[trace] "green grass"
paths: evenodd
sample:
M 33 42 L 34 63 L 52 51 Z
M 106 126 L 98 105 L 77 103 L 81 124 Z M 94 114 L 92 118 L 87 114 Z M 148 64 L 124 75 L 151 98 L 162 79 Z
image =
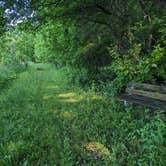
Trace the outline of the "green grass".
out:
M 126 165 L 130 166 L 141 165 L 145 166 L 154 165 L 164 166 L 166 162 L 164 156 L 166 152 L 165 145 L 165 126 L 160 113 L 154 115 L 150 110 L 136 109 L 125 107 L 115 100 L 104 97 L 96 94 L 92 91 L 83 91 L 82 89 L 71 84 L 68 76 L 70 72 L 66 69 L 56 70 L 48 66 L 42 71 L 37 71 L 34 66 L 19 75 L 18 79 L 14 81 L 11 87 L 1 92 L 0 99 L 0 166 L 46 166 L 44 165 L 52 166 L 56 165 L 65 166 L 73 166 L 78 165 L 89 166 Z
M 16 80 L 16 75 L 15 71 L 12 70 L 6 67 L 0 65 L 0 91 L 4 88 L 8 86 L 15 78 Z

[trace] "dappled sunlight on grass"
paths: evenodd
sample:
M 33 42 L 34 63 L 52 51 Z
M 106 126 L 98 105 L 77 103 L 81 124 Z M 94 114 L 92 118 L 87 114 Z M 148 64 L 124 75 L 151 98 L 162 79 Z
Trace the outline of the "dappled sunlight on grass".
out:
M 59 95 L 53 94 L 46 94 L 43 96 L 43 100 L 49 100 L 53 99 L 55 102 L 64 103 L 75 103 L 81 101 L 82 97 L 83 96 L 80 96 L 74 93 L 63 93 L 61 94 L 57 94 Z
M 60 113 L 60 117 L 63 118 L 68 119 L 72 119 L 74 117 L 74 113 L 71 111 L 63 111 Z
M 102 143 L 98 142 L 89 142 L 91 143 L 87 143 L 83 145 L 83 147 L 85 151 L 86 152 L 90 155 L 94 156 L 95 157 L 108 157 L 110 154 L 110 152 Z
M 64 119 L 70 120 L 71 119 L 75 117 L 75 115 L 74 111 L 70 110 L 68 111 L 64 110 L 66 111 L 61 110 L 54 109 L 50 110 L 50 112 L 56 114 L 59 118 Z
M 58 95 L 59 101 L 69 103 L 75 103 L 88 100 L 99 100 L 102 98 L 98 95 L 94 94 L 88 94 L 87 96 L 87 93 L 82 93 L 81 95 L 73 92 L 69 92 L 67 93 L 62 93 Z
M 0 117 L 0 124 L 1 128 L 0 133 L 0 141 L 2 140 L 2 144 L 0 143 L 0 165 L 45 165 L 47 161 L 49 161 L 48 165 L 55 165 L 56 160 L 59 166 L 61 163 L 60 159 L 71 158 L 70 154 L 74 155 L 73 159 L 78 158 L 81 162 L 74 162 L 70 165 L 80 165 L 83 160 L 85 165 L 91 163 L 96 166 L 105 165 L 102 163 L 111 162 L 107 165 L 115 165 L 112 160 L 122 166 L 124 162 L 129 165 L 135 165 L 128 162 L 126 162 L 126 158 L 131 158 L 131 161 L 135 161 L 137 157 L 141 156 L 144 145 L 139 144 L 145 140 L 149 140 L 146 147 L 150 147 L 147 151 L 146 155 L 160 154 L 158 150 L 151 154 L 151 146 L 157 149 L 158 145 L 163 147 L 161 130 L 164 130 L 164 125 L 156 118 L 144 111 L 140 114 L 140 110 L 133 110 L 129 108 L 124 108 L 112 99 L 100 95 L 91 90 L 85 91 L 78 87 L 72 87 L 72 85 L 68 83 L 65 76 L 60 73 L 56 75 L 57 70 L 49 70 L 41 73 L 34 70 L 22 73 L 9 89 L 2 93 L 0 97 L 1 110 Z M 132 150 L 138 150 L 138 154 L 135 155 L 135 151 Z M 140 132 L 140 137 L 136 131 Z M 128 136 L 128 132 L 132 134 Z M 69 165 L 68 162 L 64 165 Z
M 51 85 L 53 84 L 49 85 L 46 87 L 46 89 L 51 90 L 55 90 L 59 88 L 57 85 Z
M 77 94 L 72 92 L 68 92 L 70 93 L 62 93 L 57 96 L 61 98 L 66 98 L 77 97 Z
M 65 103 L 76 103 L 80 101 L 81 100 L 77 99 L 72 98 L 74 99 L 70 98 L 68 99 L 61 99 L 58 101 Z
M 91 99 L 96 100 L 100 100 L 101 98 L 101 96 L 93 94 L 91 97 Z
M 67 93 L 62 93 L 58 95 L 59 101 L 62 102 L 71 103 L 75 103 L 80 102 L 83 98 L 84 97 L 73 92 L 69 92 Z
M 107 102 L 101 98 L 101 96 L 94 94 L 87 93 L 83 92 L 85 93 L 68 92 L 64 93 L 63 91 L 63 93 L 59 93 L 57 94 L 58 91 L 53 91 L 53 93 L 48 91 L 47 91 L 45 95 L 43 97 L 43 101 L 49 102 L 50 103 L 54 103 L 56 105 L 64 105 L 66 104 L 70 107 L 68 108 L 72 107 L 68 104 L 75 104 L 76 107 L 78 103 L 79 104 L 84 104 L 82 103 L 86 104 L 88 102 L 92 102 L 90 101 L 97 102 Z

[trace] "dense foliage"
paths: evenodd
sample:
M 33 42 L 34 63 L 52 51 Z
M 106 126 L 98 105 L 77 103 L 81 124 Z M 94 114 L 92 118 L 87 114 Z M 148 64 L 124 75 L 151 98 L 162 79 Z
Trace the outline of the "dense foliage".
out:
M 98 1 L 94 0 L 80 1 L 58 1 L 52 0 L 32 1 L 19 1 L 6 1 L 2 7 L 5 11 L 8 10 L 5 15 L 12 24 L 14 19 L 17 26 L 17 31 L 13 30 L 4 35 L 3 40 L 4 45 L 1 49 L 5 48 L 8 52 L 2 51 L 5 56 L 0 56 L 6 58 L 12 60 L 19 59 L 20 61 L 25 60 L 32 60 L 38 62 L 42 61 L 47 62 L 51 62 L 59 66 L 64 66 L 69 65 L 75 68 L 82 68 L 87 70 L 89 74 L 89 80 L 97 82 L 105 81 L 109 77 L 109 81 L 121 80 L 120 84 L 125 84 L 130 80 L 136 79 L 134 80 L 145 82 L 165 83 L 165 44 L 166 46 L 165 37 L 166 37 L 165 28 L 166 24 L 165 20 L 165 2 L 156 0 L 130 0 L 126 1 L 122 0 L 118 0 L 114 1 L 110 0 Z M 106 71 L 104 78 L 100 77 L 98 73 L 102 73 Z M 15 45 L 12 49 L 10 45 Z M 121 69 L 117 66 L 123 66 Z M 7 44 L 10 48 L 8 50 Z
M 89 166 L 104 165 L 126 165 L 130 166 L 139 165 L 165 165 L 166 141 L 165 124 L 162 110 L 151 110 L 140 107 L 130 107 L 116 101 L 116 96 L 124 90 L 129 81 L 166 85 L 166 4 L 165 0 L 51 0 L 0 0 L 0 122 L 0 165 L 8 166 L 27 165 L 60 165 L 64 166 L 83 165 Z

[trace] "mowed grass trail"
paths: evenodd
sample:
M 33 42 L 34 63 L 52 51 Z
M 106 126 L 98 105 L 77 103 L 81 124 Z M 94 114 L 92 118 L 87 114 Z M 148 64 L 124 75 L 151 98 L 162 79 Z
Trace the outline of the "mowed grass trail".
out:
M 92 91 L 86 92 L 71 83 L 67 69 L 61 69 L 57 70 L 50 66 L 46 66 L 44 70 L 39 71 L 32 67 L 27 71 L 20 74 L 18 79 L 14 81 L 11 87 L 1 92 L 0 97 L 0 166 L 46 166 L 67 166 L 84 165 L 88 166 L 115 165 L 135 165 L 140 164 L 147 165 L 150 163 L 164 165 L 165 143 L 164 139 L 165 129 L 164 123 L 159 114 L 155 115 L 150 115 L 150 110 L 142 110 L 129 108 L 125 108 L 120 103 L 96 94 Z

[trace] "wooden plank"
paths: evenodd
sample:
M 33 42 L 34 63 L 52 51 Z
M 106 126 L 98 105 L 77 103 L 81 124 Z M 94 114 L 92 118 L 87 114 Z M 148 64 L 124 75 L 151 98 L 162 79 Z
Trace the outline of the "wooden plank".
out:
M 126 88 L 126 92 L 131 95 L 137 95 L 151 98 L 163 101 L 166 101 L 166 94 L 162 94 L 157 92 L 153 92 L 140 90 L 134 89 Z
M 148 91 L 156 92 L 166 94 L 166 87 L 165 86 L 161 86 L 149 84 L 143 83 L 135 83 L 131 82 L 130 84 L 129 82 L 129 87 L 132 89 L 138 89 Z
M 133 96 L 126 94 L 122 94 L 124 95 L 120 95 L 118 98 L 122 101 L 127 101 L 127 103 L 134 104 L 150 108 L 155 109 L 159 109 L 166 110 L 166 102 L 153 99 L 146 97 L 135 95 L 131 95 Z

